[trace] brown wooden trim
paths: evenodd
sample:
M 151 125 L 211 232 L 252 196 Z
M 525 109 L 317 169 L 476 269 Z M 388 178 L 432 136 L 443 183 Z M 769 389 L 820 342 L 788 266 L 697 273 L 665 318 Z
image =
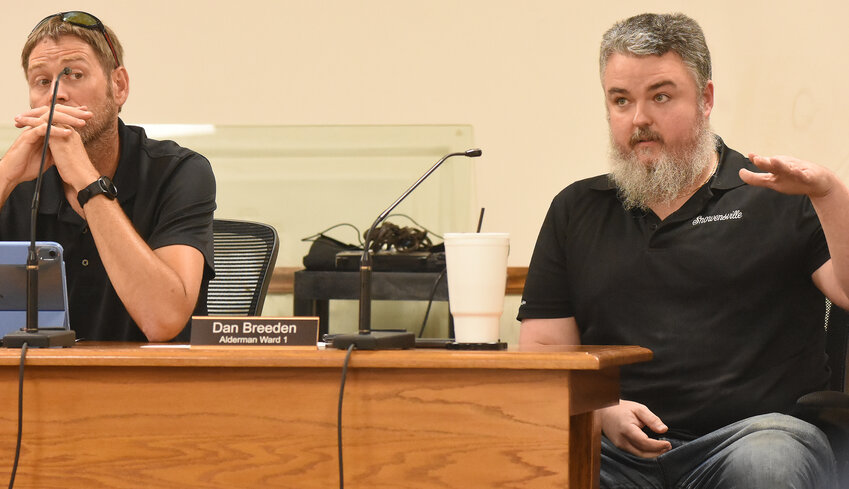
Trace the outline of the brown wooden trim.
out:
M 293 293 L 294 285 L 294 272 L 304 269 L 301 267 L 276 267 L 273 271 L 268 291 L 269 294 L 289 294 Z M 508 267 L 507 276 L 506 295 L 520 295 L 522 294 L 528 270 L 528 267 Z
M 289 294 L 293 293 L 294 287 L 294 274 L 295 272 L 303 269 L 303 267 L 275 267 L 273 271 L 270 283 L 269 282 L 268 294 Z
M 362 351 L 350 359 L 350 367 L 388 369 L 404 368 L 425 369 L 511 369 L 552 370 L 566 369 L 596 372 L 597 380 L 590 381 L 582 374 L 575 373 L 573 384 L 588 396 L 605 397 L 611 400 L 609 406 L 618 395 L 618 366 L 651 360 L 651 350 L 635 346 L 552 345 L 511 346 L 507 351 L 458 351 L 439 349 L 394 350 L 375 352 Z M 341 367 L 344 361 L 345 351 L 330 348 L 323 350 L 294 349 L 287 347 L 272 349 L 249 346 L 232 345 L 216 349 L 174 348 L 175 344 L 161 345 L 169 347 L 148 348 L 146 343 L 110 342 L 81 342 L 73 348 L 34 348 L 27 352 L 26 364 L 34 366 L 99 367 L 246 367 L 264 368 L 281 367 L 297 368 L 328 367 Z M 0 368 L 20 364 L 20 350 L 0 348 Z M 580 397 L 570 401 L 571 410 L 576 413 L 587 412 L 597 407 L 586 405 L 587 398 Z M 0 395 L 0 404 L 5 401 Z
M 508 267 L 507 274 L 506 295 L 522 295 L 528 271 L 528 267 Z

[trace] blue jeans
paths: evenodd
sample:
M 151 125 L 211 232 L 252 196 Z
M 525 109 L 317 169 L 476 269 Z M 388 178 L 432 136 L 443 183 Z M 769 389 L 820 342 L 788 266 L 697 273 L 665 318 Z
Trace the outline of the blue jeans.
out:
M 691 441 L 668 439 L 674 448 L 656 458 L 641 458 L 618 449 L 605 436 L 602 440 L 602 451 L 600 488 L 608 489 L 836 489 L 835 459 L 825 435 L 815 426 L 793 417 L 779 414 L 767 414 L 743 420 Z

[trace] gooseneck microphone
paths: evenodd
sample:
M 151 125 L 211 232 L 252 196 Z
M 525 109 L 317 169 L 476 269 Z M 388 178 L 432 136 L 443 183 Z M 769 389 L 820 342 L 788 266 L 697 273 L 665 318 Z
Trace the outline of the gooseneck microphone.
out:
M 38 258 L 36 244 L 36 237 L 37 215 L 40 199 L 40 194 L 42 182 L 42 174 L 44 170 L 50 134 L 52 126 L 59 84 L 62 76 L 70 74 L 70 69 L 66 67 L 57 75 L 52 96 L 41 158 L 32 201 L 30 221 L 30 244 L 27 257 L 27 294 L 26 329 L 27 333 L 36 333 L 38 328 Z
M 20 348 L 25 342 L 31 347 L 39 347 L 72 346 L 75 341 L 75 332 L 62 329 L 52 329 L 40 330 L 38 326 L 38 279 L 39 261 L 36 243 L 37 216 L 44 169 L 54 115 L 59 84 L 62 76 L 71 74 L 71 70 L 66 67 L 56 77 L 50 105 L 42 153 L 32 201 L 30 221 L 30 244 L 28 249 L 26 269 L 26 325 L 24 331 L 11 333 L 3 339 L 4 346 L 12 348 Z
M 359 332 L 355 335 L 341 335 L 334 337 L 332 344 L 334 348 L 346 349 L 352 344 L 359 349 L 393 349 L 410 348 L 415 345 L 415 337 L 414 333 L 400 332 L 371 331 L 371 292 L 372 258 L 371 247 L 375 230 L 399 204 L 440 166 L 449 158 L 456 156 L 479 157 L 483 152 L 479 149 L 470 149 L 463 152 L 456 152 L 445 155 L 429 169 L 411 186 L 405 191 L 387 208 L 378 216 L 366 233 L 360 268 Z

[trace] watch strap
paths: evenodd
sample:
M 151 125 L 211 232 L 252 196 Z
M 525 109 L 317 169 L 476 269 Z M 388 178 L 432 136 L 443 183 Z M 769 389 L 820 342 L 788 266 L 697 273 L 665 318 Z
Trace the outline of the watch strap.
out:
M 100 194 L 106 195 L 110 200 L 114 200 L 117 196 L 117 190 L 111 180 L 108 177 L 102 176 L 83 189 L 78 192 L 77 198 L 80 205 L 82 208 L 93 197 Z

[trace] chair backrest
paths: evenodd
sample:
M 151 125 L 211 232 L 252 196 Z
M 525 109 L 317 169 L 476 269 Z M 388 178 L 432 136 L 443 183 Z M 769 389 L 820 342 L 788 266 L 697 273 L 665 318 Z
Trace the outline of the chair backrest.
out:
M 278 238 L 276 230 L 271 226 L 263 223 L 233 220 L 214 219 L 213 223 L 214 245 L 214 263 L 216 276 L 208 285 L 207 306 L 209 315 L 255 316 L 261 314 L 278 251 Z
M 846 375 L 847 371 L 847 349 L 849 349 L 849 313 L 827 301 L 825 325 L 827 332 L 827 339 L 826 348 L 829 359 L 829 365 L 831 372 L 830 389 L 849 393 L 849 383 Z

